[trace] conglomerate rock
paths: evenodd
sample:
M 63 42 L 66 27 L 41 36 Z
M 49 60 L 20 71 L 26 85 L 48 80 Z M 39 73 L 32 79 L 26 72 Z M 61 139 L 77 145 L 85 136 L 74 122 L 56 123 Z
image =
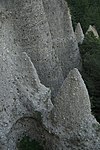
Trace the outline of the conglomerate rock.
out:
M 67 4 L 64 0 L 16 0 L 1 0 L 0 3 L 0 150 L 17 150 L 17 143 L 21 140 L 24 135 L 28 135 L 42 144 L 45 150 L 73 150 L 71 149 L 80 150 L 100 150 L 100 138 L 99 125 L 91 114 L 90 104 L 88 94 L 82 78 L 77 69 L 71 71 L 66 79 L 64 80 L 70 70 L 80 65 L 80 57 L 77 44 L 72 27 L 71 20 Z M 52 89 L 47 88 L 44 86 L 50 87 Z M 52 102 L 51 99 L 51 92 L 52 96 Z

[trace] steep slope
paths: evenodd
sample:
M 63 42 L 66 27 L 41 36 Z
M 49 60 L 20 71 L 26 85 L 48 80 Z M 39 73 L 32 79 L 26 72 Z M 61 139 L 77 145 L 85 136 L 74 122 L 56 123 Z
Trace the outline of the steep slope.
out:
M 58 136 L 59 136 L 59 143 L 57 149 L 58 150 L 62 149 L 64 150 L 68 149 L 69 150 L 99 150 L 100 148 L 100 125 L 91 114 L 91 109 L 89 97 L 86 87 L 82 78 L 78 70 L 77 69 L 73 69 L 68 75 L 60 89 L 55 100 L 55 104 L 53 110 L 52 109 L 50 120 L 52 117 L 52 123 L 53 127 L 50 126 L 51 130 L 52 133 Z
M 60 61 L 65 79 L 70 70 L 76 67 L 76 68 L 80 68 L 81 67 L 80 60 L 79 50 L 78 47 L 73 30 L 71 19 L 71 17 L 69 9 L 65 0 L 43 0 L 44 8 L 48 21 L 49 24 L 52 41 L 53 47 L 56 53 L 57 54 Z
M 37 70 L 39 76 L 42 83 L 48 87 L 50 87 L 52 91 L 52 95 L 55 96 L 64 79 L 62 69 L 58 59 L 58 57 L 55 53 L 55 52 L 52 48 L 52 41 L 49 27 L 47 19 L 44 11 L 44 7 L 42 1 L 43 0 L 31 1 L 25 1 L 15 0 L 11 5 L 11 10 L 9 7 L 9 9 L 12 13 L 13 18 L 14 28 L 16 36 L 15 41 L 18 45 L 20 45 L 22 51 L 25 51 L 31 59 L 35 66 Z
M 53 94 L 54 98 L 56 94 L 64 79 L 67 75 L 71 69 L 75 67 L 80 68 L 80 56 L 77 44 L 73 30 L 71 21 L 71 17 L 68 8 L 67 4 L 64 0 L 48 1 L 39 0 L 35 1 L 15 0 L 16 1 L 12 1 L 11 5 L 6 6 L 12 13 L 13 18 L 14 28 L 16 34 L 15 43 L 17 43 L 22 49 L 22 51 L 25 51 L 31 59 L 35 66 L 41 81 L 45 86 L 50 87 Z
M 41 116 L 43 114 L 45 115 L 52 108 L 52 104 L 50 98 L 50 90 L 41 84 L 36 71 L 33 64 L 30 59 L 27 55 L 26 53 L 20 53 L 20 56 L 18 52 L 18 51 L 22 49 L 17 45 L 15 45 L 14 40 L 15 35 L 13 29 L 11 16 L 5 11 L 3 9 L 0 15 L 1 26 L 0 31 L 0 83 L 0 148 L 1 150 L 5 150 L 9 148 L 8 142 L 9 138 L 7 138 L 12 127 L 16 122 L 19 119 L 27 116 L 35 118 L 37 118 L 38 113 L 40 112 Z M 11 141 L 10 149 L 14 150 L 13 149 L 13 144 Z
M 72 27 L 71 20 L 68 8 L 64 0 L 55 1 L 29 0 L 1 0 L 0 3 L 0 150 L 16 150 L 18 141 L 25 135 L 28 135 L 32 138 L 39 141 L 43 146 L 45 150 L 64 150 L 74 148 L 80 150 L 80 146 L 85 150 L 86 147 L 87 150 L 92 149 L 99 150 L 99 142 L 100 138 L 97 136 L 96 131 L 92 126 L 93 124 L 97 126 L 97 123 L 91 114 L 89 99 L 87 91 L 83 81 L 78 71 L 75 69 L 69 73 L 68 77 L 64 80 L 70 70 L 75 67 L 79 67 L 80 61 L 80 57 L 78 48 L 74 33 Z M 61 45 L 58 46 L 58 52 L 56 46 L 56 39 L 61 43 L 62 39 L 64 39 L 62 54 L 61 51 Z M 49 18 L 50 10 L 46 8 L 50 5 L 52 9 L 53 7 L 52 14 L 55 12 L 54 18 L 53 15 Z M 86 145 L 85 136 L 87 140 L 89 136 L 89 144 L 90 146 Z M 55 16 L 58 21 L 58 27 L 55 21 Z M 76 141 L 74 144 L 73 142 L 74 137 Z M 52 93 L 52 102 L 51 99 L 51 91 Z M 63 14 L 59 17 L 59 14 L 59 13 Z M 51 24 L 51 17 L 53 23 Z M 83 145 L 82 142 L 82 137 L 83 136 Z M 69 106 L 69 109 L 65 109 Z M 82 132 L 82 136 L 79 135 Z M 84 131 L 86 127 L 86 132 Z M 90 138 L 91 136 L 94 140 Z M 77 80 L 73 79 L 76 78 Z M 47 87 L 43 86 L 46 85 Z M 81 138 L 79 141 L 80 136 Z M 85 142 L 85 149 L 84 147 Z

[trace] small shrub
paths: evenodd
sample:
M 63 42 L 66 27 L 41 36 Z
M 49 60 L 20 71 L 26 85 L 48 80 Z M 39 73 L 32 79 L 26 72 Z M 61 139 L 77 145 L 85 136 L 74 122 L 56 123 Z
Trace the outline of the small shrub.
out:
M 27 136 L 24 136 L 20 142 L 19 141 L 17 145 L 18 149 L 19 150 L 43 150 L 43 147 L 36 141 L 31 139 Z

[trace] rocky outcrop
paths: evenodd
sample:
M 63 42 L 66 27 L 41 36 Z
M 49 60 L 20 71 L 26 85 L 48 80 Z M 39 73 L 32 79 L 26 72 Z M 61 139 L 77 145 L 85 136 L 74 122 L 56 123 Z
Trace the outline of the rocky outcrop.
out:
M 71 71 L 66 79 L 63 84 L 56 98 L 54 106 L 53 113 L 52 111 L 53 124 L 55 127 L 55 134 L 58 134 L 60 138 L 67 142 L 65 142 L 65 146 L 63 142 L 61 142 L 62 148 L 63 149 L 65 149 L 86 150 L 84 149 L 88 150 L 92 149 L 99 150 L 100 146 L 100 130 L 99 132 L 100 127 L 99 123 L 97 123 L 93 116 L 91 114 L 90 102 L 88 93 L 85 85 L 80 74 L 77 69 L 75 69 Z
M 44 85 L 51 88 L 52 92 L 52 96 L 55 97 L 56 94 L 64 79 L 62 70 L 61 65 L 59 61 L 58 57 L 52 47 L 52 40 L 50 32 L 49 26 L 44 9 L 43 3 L 42 0 L 32 1 L 26 1 L 17 0 L 13 1 L 9 1 L 12 2 L 8 6 L 5 2 L 5 7 L 11 15 L 11 17 L 13 21 L 13 26 L 15 34 L 16 35 L 14 39 L 15 44 L 19 45 L 20 46 L 20 50 L 19 53 L 22 52 L 26 52 L 31 59 L 35 66 L 41 81 Z
M 66 2 L 63 0 L 46 1 L 42 0 L 31 0 L 33 1 L 17 0 L 14 1 L 10 0 L 1 0 L 0 3 L 0 74 L 0 144 L 0 150 L 17 150 L 17 144 L 24 135 L 28 135 L 42 144 L 45 150 L 60 150 L 73 149 L 78 150 L 83 149 L 92 150 L 99 150 L 100 146 L 99 125 L 95 120 L 91 114 L 90 104 L 88 94 L 82 78 L 77 69 L 71 71 L 66 79 L 64 80 L 70 70 L 75 67 L 78 67 L 80 63 L 80 57 L 78 48 L 71 22 L 69 11 Z M 52 102 L 51 99 L 51 94 L 52 96 Z
M 48 89 L 40 83 L 40 82 L 35 69 L 29 57 L 24 53 L 18 57 L 15 57 L 15 63 L 14 61 L 16 73 L 15 71 L 14 74 L 10 74 L 12 75 L 12 81 L 14 82 L 9 81 L 9 89 L 6 88 L 5 94 L 8 94 L 5 96 L 10 99 L 8 99 L 6 101 L 8 100 L 8 103 L 3 106 L 2 105 L 2 110 L 1 114 L 2 116 L 1 123 L 2 121 L 1 134 L 3 131 L 3 138 L 1 135 L 2 140 L 6 140 L 7 141 L 3 141 L 6 148 L 4 148 L 4 150 L 9 149 L 13 150 L 16 149 L 16 145 L 19 138 L 20 139 L 25 133 L 27 134 L 31 133 L 33 131 L 28 132 L 27 130 L 32 128 L 31 127 L 35 128 L 35 131 L 38 132 L 38 135 L 33 132 L 36 135 L 33 135 L 39 137 L 39 133 L 40 134 L 35 127 L 36 125 L 34 124 L 40 124 L 37 122 L 41 122 L 41 119 L 52 109 L 53 105 L 50 98 L 51 98 L 51 94 L 49 89 Z M 26 126 L 25 128 L 24 121 L 25 120 L 27 120 Z M 10 89 L 10 94 L 6 91 L 9 91 Z M 17 129 L 16 131 L 16 127 L 17 125 Z M 42 126 L 39 127 L 42 128 Z M 42 135 L 42 130 L 41 133 Z M 11 87 L 10 85 L 11 83 Z
M 12 12 L 15 34 L 16 34 L 15 43 L 17 43 L 22 49 L 22 51 L 25 51 L 31 59 L 35 66 L 38 74 L 42 83 L 46 86 L 51 88 L 51 90 L 54 96 L 54 98 L 57 93 L 59 88 L 64 80 L 63 76 L 65 79 L 70 70 L 74 68 L 75 67 L 80 68 L 81 64 L 80 63 L 80 56 L 79 51 L 73 30 L 71 21 L 71 17 L 68 8 L 67 3 L 63 0 L 51 0 L 47 1 L 43 0 L 31 1 L 24 1 L 16 0 L 11 4 L 10 9 L 7 5 L 6 7 Z
M 95 27 L 95 26 L 90 25 L 86 33 L 87 34 L 90 32 L 92 32 L 95 37 L 98 38 L 99 38 L 98 32 L 97 31 Z
M 13 127 L 18 121 L 19 120 L 27 120 L 24 118 L 29 118 L 29 125 L 32 119 L 30 119 L 32 117 L 34 122 L 35 119 L 40 117 L 41 119 L 41 116 L 45 117 L 46 113 L 50 111 L 52 109 L 53 105 L 51 102 L 51 94 L 50 89 L 47 88 L 41 84 L 39 79 L 35 68 L 31 60 L 25 52 L 21 54 L 21 47 L 14 43 L 15 36 L 13 28 L 12 19 L 11 17 L 10 19 L 9 13 L 5 11 L 2 9 L 0 16 L 1 25 L 0 32 L 0 84 L 0 149 L 3 150 L 9 150 L 7 149 L 13 150 L 16 148 L 16 144 L 19 136 L 18 135 L 16 131 L 15 137 L 11 136 L 10 138 L 10 133 Z M 21 127 L 19 131 L 20 131 L 20 135 L 23 135 L 23 130 L 25 134 L 25 128 Z M 24 125 L 24 121 L 23 122 Z
M 74 68 L 74 67 L 79 68 L 80 68 L 81 64 L 80 63 L 79 49 L 78 48 L 76 39 L 74 33 L 72 25 L 70 11 L 65 0 L 43 0 L 44 8 L 49 25 L 52 41 L 52 46 L 58 56 L 60 62 L 62 67 L 64 77 L 65 79 L 70 70 Z
M 37 95 L 35 91 L 36 96 L 33 94 L 31 95 L 35 97 L 31 99 L 29 95 L 30 95 L 30 88 L 26 95 L 26 93 L 24 89 L 22 94 L 22 86 L 21 88 L 21 92 L 22 96 L 20 95 L 21 99 L 20 103 L 21 105 L 16 104 L 16 109 L 14 109 L 15 113 L 17 109 L 17 112 L 19 117 L 20 115 L 21 117 L 22 118 L 17 118 L 16 122 L 13 122 L 13 124 L 10 129 L 8 133 L 6 135 L 7 140 L 6 147 L 1 149 L 7 150 L 5 149 L 8 148 L 12 150 L 16 149 L 16 143 L 25 135 L 27 135 L 43 144 L 44 148 L 45 149 L 52 150 L 69 149 L 81 150 L 79 149 L 86 150 L 90 150 L 90 149 L 94 150 L 99 150 L 100 146 L 100 125 L 99 125 L 91 114 L 90 103 L 88 93 L 85 85 L 83 80 L 82 79 L 80 74 L 77 69 L 75 69 L 70 72 L 68 76 L 64 82 L 56 98 L 54 106 L 51 102 L 50 99 L 50 91 L 49 93 L 45 87 L 43 92 L 43 86 L 41 91 Z M 19 108 L 20 111 L 18 111 L 19 105 L 22 109 Z M 15 116 L 14 114 L 14 120 L 15 118 L 16 114 Z
M 75 35 L 78 43 L 81 44 L 83 43 L 84 38 L 84 34 L 80 23 L 78 23 L 75 30 Z

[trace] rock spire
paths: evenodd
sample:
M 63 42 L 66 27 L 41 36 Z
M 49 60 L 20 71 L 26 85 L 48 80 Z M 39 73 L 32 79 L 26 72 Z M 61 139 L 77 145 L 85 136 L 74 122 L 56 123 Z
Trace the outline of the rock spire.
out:
M 73 149 L 78 150 L 100 150 L 100 138 L 99 125 L 91 114 L 90 103 L 88 93 L 86 87 L 78 70 L 72 68 L 80 68 L 80 56 L 78 46 L 72 26 L 71 17 L 67 4 L 64 0 L 1 0 L 0 3 L 0 150 L 14 150 L 18 149 L 17 145 L 20 140 L 26 135 L 42 144 L 45 150 L 69 150 Z
M 81 44 L 83 43 L 84 38 L 84 34 L 80 23 L 78 23 L 75 30 L 75 35 L 78 43 Z
M 97 31 L 95 27 L 95 26 L 90 25 L 86 33 L 87 34 L 90 32 L 92 32 L 96 38 L 99 38 L 98 32 Z

